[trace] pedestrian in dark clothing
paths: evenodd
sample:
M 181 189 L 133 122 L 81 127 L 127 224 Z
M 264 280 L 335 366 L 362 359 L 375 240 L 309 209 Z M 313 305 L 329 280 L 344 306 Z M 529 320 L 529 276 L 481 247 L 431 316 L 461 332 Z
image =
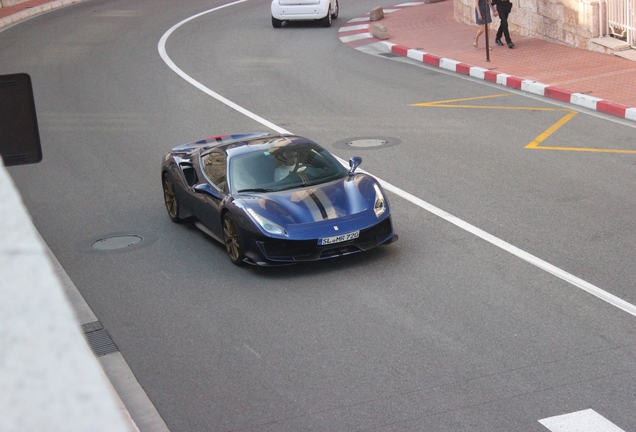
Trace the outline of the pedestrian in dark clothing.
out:
M 492 0 L 494 11 L 494 15 L 497 16 L 498 15 L 500 19 L 500 25 L 496 34 L 495 43 L 500 46 L 504 46 L 501 40 L 502 35 L 504 36 L 507 44 L 509 48 L 513 48 L 514 44 L 510 37 L 508 26 L 508 16 L 512 9 L 512 2 L 509 0 Z

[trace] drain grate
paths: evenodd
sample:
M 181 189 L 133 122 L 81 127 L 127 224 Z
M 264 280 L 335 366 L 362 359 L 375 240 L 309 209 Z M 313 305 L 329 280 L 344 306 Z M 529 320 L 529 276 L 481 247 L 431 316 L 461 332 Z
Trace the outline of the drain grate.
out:
M 378 55 L 390 58 L 397 57 L 401 57 L 400 55 L 392 53 L 380 53 Z
M 82 325 L 82 329 L 84 334 L 88 333 L 103 329 L 103 327 L 99 321 L 95 321 L 87 324 Z
M 102 356 L 119 351 L 117 347 L 107 332 L 103 327 L 99 321 L 86 324 L 82 326 L 85 338 L 88 344 L 95 355 L 99 357 Z

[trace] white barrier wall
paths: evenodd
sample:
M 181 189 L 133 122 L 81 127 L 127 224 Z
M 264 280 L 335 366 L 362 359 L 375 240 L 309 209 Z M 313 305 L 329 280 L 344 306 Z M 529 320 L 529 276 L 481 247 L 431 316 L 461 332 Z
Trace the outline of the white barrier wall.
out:
M 4 166 L 0 163 L 0 431 L 58 431 L 71 432 L 100 431 L 129 432 L 133 429 L 120 410 L 116 397 L 98 362 L 85 341 L 78 322 L 48 259 L 41 238 L 33 225 L 12 180 Z

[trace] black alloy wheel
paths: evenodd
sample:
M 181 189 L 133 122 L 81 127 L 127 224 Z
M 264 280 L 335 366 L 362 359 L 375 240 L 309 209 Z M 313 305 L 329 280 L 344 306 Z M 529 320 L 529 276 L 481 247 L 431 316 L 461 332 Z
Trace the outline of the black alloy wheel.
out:
M 223 234 L 225 247 L 229 257 L 233 264 L 240 266 L 244 264 L 244 260 L 245 256 L 242 254 L 238 231 L 234 217 L 228 212 L 223 216 Z

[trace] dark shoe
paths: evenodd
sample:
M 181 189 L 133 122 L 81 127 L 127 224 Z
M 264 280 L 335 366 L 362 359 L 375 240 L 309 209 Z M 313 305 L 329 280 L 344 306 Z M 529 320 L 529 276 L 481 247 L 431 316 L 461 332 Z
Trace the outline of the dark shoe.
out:
M 507 44 L 510 49 L 511 49 L 515 46 L 514 43 L 510 42 L 507 43 Z
M 495 39 L 495 43 L 500 46 L 503 46 L 504 45 L 501 41 L 500 39 Z

